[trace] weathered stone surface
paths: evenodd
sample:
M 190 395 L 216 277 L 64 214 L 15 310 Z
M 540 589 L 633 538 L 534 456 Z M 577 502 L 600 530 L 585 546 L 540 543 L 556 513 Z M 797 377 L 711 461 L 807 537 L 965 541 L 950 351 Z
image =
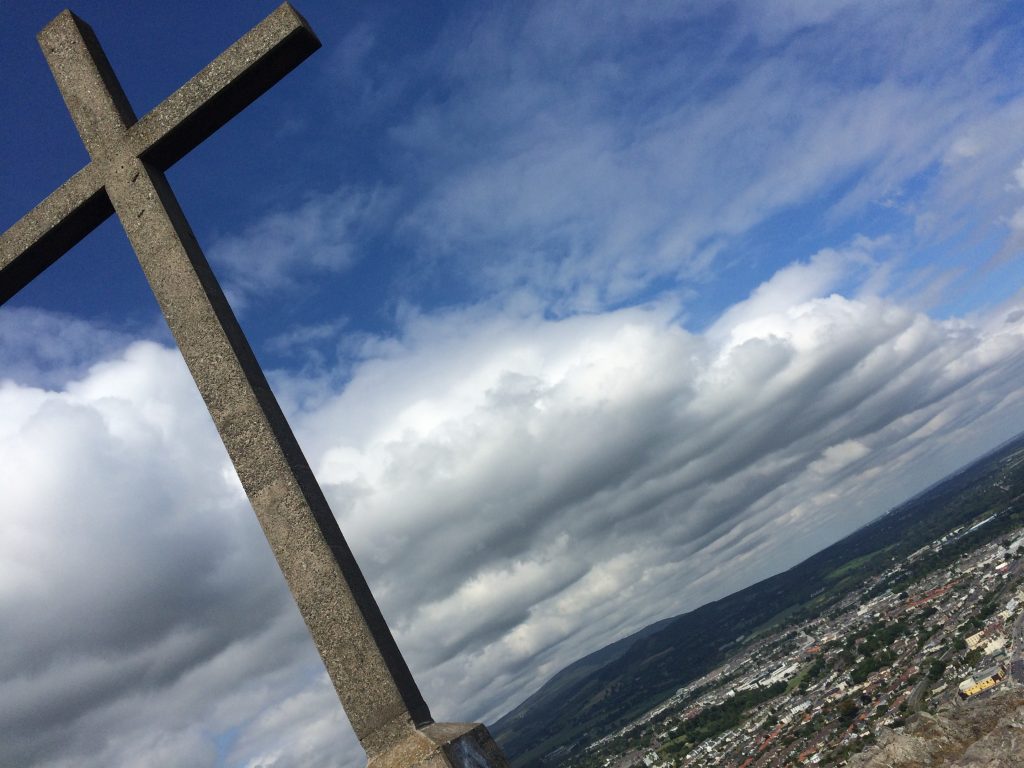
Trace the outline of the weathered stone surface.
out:
M 485 726 L 478 724 L 466 724 L 436 723 L 428 725 L 393 744 L 388 750 L 370 759 L 368 768 L 405 768 L 414 766 L 418 768 L 504 768 L 508 765 L 503 753 L 491 737 Z
M 146 116 L 138 121 L 90 27 L 65 10 L 39 34 L 40 44 L 92 161 L 0 238 L 0 301 L 5 301 L 112 213 L 117 214 L 223 441 L 361 744 L 374 765 L 505 766 L 502 754 L 482 725 L 434 725 L 427 707 L 257 361 L 162 172 L 320 46 L 304 19 L 286 3 Z
M 0 305 L 8 300 L 113 213 L 113 209 L 105 192 L 99 168 L 90 164 L 74 175 L 28 214 L 0 236 Z
M 1024 695 L 1017 691 L 1004 691 L 986 699 L 975 699 L 953 709 L 933 715 L 925 713 L 915 716 L 902 733 L 886 730 L 879 734 L 879 743 L 851 759 L 850 768 L 1018 768 L 1024 764 Z

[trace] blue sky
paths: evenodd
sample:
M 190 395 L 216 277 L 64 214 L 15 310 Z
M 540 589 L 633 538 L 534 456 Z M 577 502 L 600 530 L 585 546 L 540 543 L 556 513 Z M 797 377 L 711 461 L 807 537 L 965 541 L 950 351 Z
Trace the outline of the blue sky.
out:
M 1024 18 L 1014 3 L 761 1 L 709 3 L 299 3 L 324 48 L 170 171 L 171 182 L 254 347 L 438 720 L 495 719 L 567 663 L 655 620 L 685 611 L 787 567 L 1022 429 L 1024 181 Z M 117 222 L 111 219 L 0 311 L 0 614 L 18 619 L 0 626 L 0 733 L 0 764 L 34 765 L 355 766 L 362 759 L 232 471 Z M 33 38 L 61 7 L 45 2 L 1 4 L 0 228 L 11 225 L 88 160 Z M 272 2 L 80 3 L 72 9 L 93 26 L 139 115 L 148 111 L 273 9 Z

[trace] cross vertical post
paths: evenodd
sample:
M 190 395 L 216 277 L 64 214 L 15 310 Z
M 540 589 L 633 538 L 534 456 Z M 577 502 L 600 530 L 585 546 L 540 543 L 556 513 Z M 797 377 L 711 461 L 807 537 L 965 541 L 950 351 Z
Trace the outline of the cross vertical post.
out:
M 66 10 L 40 32 L 39 43 L 89 154 L 91 162 L 0 237 L 0 303 L 7 300 L 112 213 L 118 216 L 188 367 L 203 398 L 354 729 L 373 766 L 506 766 L 504 756 L 481 724 L 435 724 L 415 682 L 319 486 L 214 275 L 164 175 L 165 170 L 319 47 L 319 42 L 303 18 L 286 3 L 160 105 L 138 121 L 90 27 Z

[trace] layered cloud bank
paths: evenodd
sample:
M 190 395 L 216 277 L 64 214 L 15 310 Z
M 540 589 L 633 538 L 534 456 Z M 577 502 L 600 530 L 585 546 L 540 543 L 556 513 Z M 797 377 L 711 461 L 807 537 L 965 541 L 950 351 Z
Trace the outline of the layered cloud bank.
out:
M 936 321 L 876 296 L 832 293 L 850 261 L 837 253 L 782 270 L 701 334 L 680 325 L 673 305 L 654 305 L 552 321 L 532 312 L 476 308 L 408 319 L 400 337 L 368 342 L 348 384 L 292 415 L 300 440 L 436 714 L 444 719 L 495 717 L 573 659 L 655 619 L 685 611 L 789 565 L 1024 425 L 1024 406 L 1018 393 L 1024 313 L 1013 304 L 982 318 Z M 145 765 L 337 765 L 340 754 L 359 755 L 288 593 L 177 352 L 149 341 L 125 344 L 58 382 L 29 374 L 48 360 L 74 360 L 74 336 L 19 350 L 20 372 L 0 385 L 0 485 L 5 491 L 0 536 L 0 625 L 1 764 L 35 766 Z M 54 320 L 37 313 L 11 312 L 4 316 L 5 337 Z

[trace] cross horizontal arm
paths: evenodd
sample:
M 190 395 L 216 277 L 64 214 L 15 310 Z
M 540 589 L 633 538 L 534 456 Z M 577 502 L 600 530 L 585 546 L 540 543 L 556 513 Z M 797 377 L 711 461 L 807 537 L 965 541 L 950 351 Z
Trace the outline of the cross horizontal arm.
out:
M 161 170 L 167 169 L 270 88 L 296 66 L 320 47 L 320 42 L 303 17 L 289 3 L 284 3 L 201 71 L 129 129 L 128 142 L 136 155 Z
M 113 213 L 113 207 L 105 192 L 101 175 L 94 164 L 90 164 L 77 173 L 0 236 L 0 305 L 6 302 Z
M 93 63 L 91 74 L 95 87 L 89 89 L 85 100 L 67 104 L 91 153 L 103 151 L 99 136 L 108 137 L 127 127 L 121 151 L 139 157 L 160 170 L 166 170 L 283 77 L 321 45 L 304 18 L 289 3 L 284 3 L 168 98 L 137 122 L 90 27 L 72 14 L 65 11 L 40 33 L 40 43 L 58 83 L 66 83 L 72 71 L 80 78 L 81 68 L 66 61 L 73 51 L 80 61 L 84 49 Z M 0 236 L 0 305 L 6 302 L 114 212 L 103 186 L 106 171 L 93 163 L 85 167 Z M 72 90 L 62 86 L 62 94 Z

